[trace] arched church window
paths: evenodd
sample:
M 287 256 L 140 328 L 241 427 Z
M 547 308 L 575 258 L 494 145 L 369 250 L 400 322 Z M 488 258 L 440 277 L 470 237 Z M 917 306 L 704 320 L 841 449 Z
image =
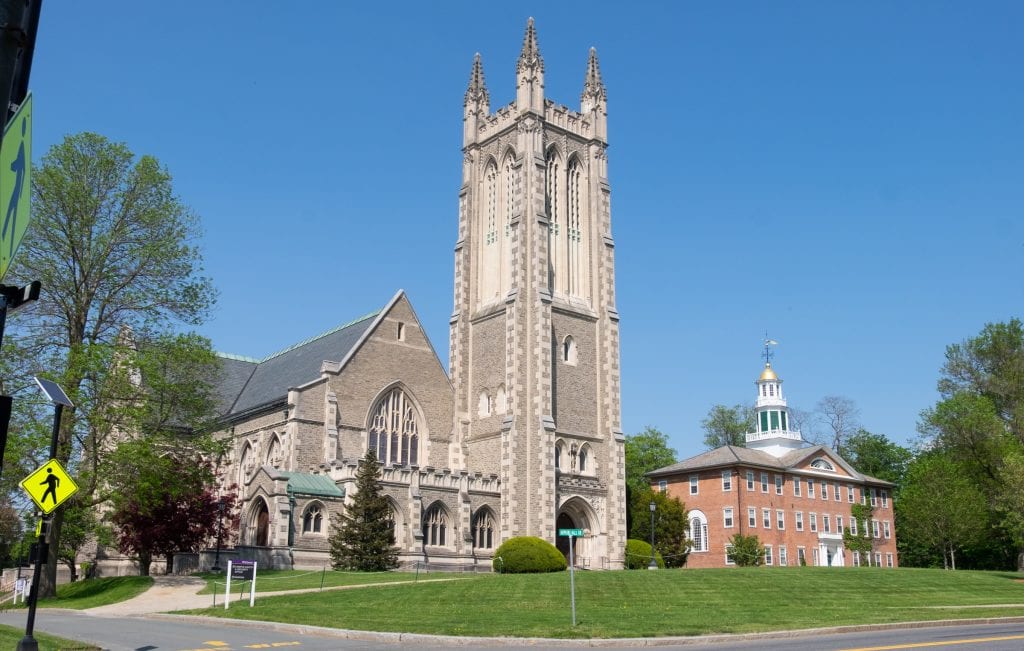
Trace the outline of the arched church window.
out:
M 423 522 L 423 530 L 424 544 L 431 546 L 445 546 L 446 544 L 448 521 L 447 514 L 443 507 L 439 504 L 434 504 L 426 513 Z
M 580 449 L 578 455 L 578 472 L 581 474 L 587 474 L 590 470 L 590 455 L 591 453 L 589 445 L 583 445 Z
M 545 181 L 545 206 L 549 221 L 549 283 L 552 291 L 564 292 L 565 277 L 565 227 L 561 207 L 562 200 L 559 195 L 560 187 L 560 163 L 557 150 L 553 147 L 548 150 L 546 158 Z
M 268 448 L 266 463 L 279 470 L 283 462 L 283 451 L 279 436 L 274 435 L 271 439 Z
M 496 413 L 503 414 L 507 412 L 507 395 L 504 385 L 500 385 L 497 392 L 495 404 Z
M 254 468 L 254 453 L 250 443 L 246 442 L 243 447 L 240 457 L 239 470 L 239 479 L 240 483 L 244 483 L 251 473 Z
M 577 348 L 574 339 L 570 334 L 564 338 L 562 346 L 562 353 L 563 361 L 568 364 L 573 365 L 577 364 Z
M 494 520 L 492 512 L 484 506 L 475 513 L 472 524 L 472 531 L 473 547 L 480 549 L 492 549 L 494 545 Z
M 492 412 L 491 398 L 486 389 L 480 392 L 478 402 L 478 410 L 479 416 L 484 417 L 489 416 Z
M 564 447 L 563 443 L 559 441 L 555 446 L 554 461 L 555 469 L 559 470 L 561 469 Z
M 582 170 L 578 159 L 574 159 L 570 162 L 567 172 L 567 269 L 567 275 L 566 292 L 571 295 L 578 296 L 582 295 L 581 277 L 583 272 L 582 265 L 582 253 L 581 246 L 583 227 L 583 211 L 585 199 L 583 195 Z
M 303 516 L 303 533 L 323 533 L 323 508 L 318 504 L 312 504 L 306 510 Z
M 393 464 L 418 464 L 418 451 L 419 443 L 417 411 L 413 403 L 402 389 L 396 387 L 383 396 L 376 404 L 372 411 L 368 435 L 368 448 L 374 450 L 379 460 Z

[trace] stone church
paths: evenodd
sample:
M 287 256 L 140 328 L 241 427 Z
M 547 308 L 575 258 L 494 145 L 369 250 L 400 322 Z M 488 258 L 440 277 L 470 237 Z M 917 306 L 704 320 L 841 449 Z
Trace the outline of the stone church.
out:
M 480 55 L 475 56 L 464 101 L 463 161 L 455 249 L 454 310 L 450 319 L 449 376 L 419 321 L 408 296 L 400 290 L 379 310 L 261 360 L 222 354 L 223 376 L 219 388 L 225 436 L 233 443 L 222 491 L 237 490 L 241 506 L 236 554 L 275 567 L 319 567 L 328 560 L 329 537 L 352 494 L 358 460 L 371 448 L 381 461 L 381 485 L 390 502 L 396 541 L 404 567 L 423 562 L 438 568 L 490 568 L 494 550 L 509 537 L 527 535 L 543 537 L 568 554 L 568 539 L 556 536 L 559 528 L 584 529 L 574 551 L 580 565 L 595 568 L 622 568 L 625 540 L 624 436 L 621 430 L 619 342 L 607 160 L 606 94 L 594 49 L 588 55 L 579 112 L 544 97 L 545 65 L 530 18 L 516 69 L 516 101 L 492 111 Z

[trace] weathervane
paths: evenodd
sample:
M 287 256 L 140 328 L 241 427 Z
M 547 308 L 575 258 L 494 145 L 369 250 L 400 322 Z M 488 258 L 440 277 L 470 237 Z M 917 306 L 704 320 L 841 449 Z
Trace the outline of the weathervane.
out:
M 770 364 L 774 355 L 771 346 L 777 346 L 778 342 L 774 340 L 767 337 L 767 333 L 766 331 L 764 342 L 764 351 L 762 355 L 766 361 L 767 364 Z

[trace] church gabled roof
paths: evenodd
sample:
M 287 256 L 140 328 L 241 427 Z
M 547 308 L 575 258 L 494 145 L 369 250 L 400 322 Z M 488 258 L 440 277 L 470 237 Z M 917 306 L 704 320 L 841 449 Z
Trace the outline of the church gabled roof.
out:
M 231 416 L 250 411 L 285 398 L 289 389 L 319 378 L 322 364 L 327 360 L 339 360 L 345 358 L 358 343 L 380 313 L 378 310 L 268 356 L 260 360 L 233 355 L 218 353 L 222 364 L 222 376 L 218 388 L 221 416 Z

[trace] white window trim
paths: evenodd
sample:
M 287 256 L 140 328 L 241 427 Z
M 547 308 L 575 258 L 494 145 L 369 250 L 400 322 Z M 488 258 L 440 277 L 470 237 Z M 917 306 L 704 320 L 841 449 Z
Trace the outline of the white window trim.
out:
M 722 488 L 723 492 L 731 492 L 732 488 L 732 470 L 723 470 L 721 474 L 722 478 Z
M 691 474 L 689 477 L 689 495 L 699 495 L 699 475 L 695 475 Z
M 804 527 L 803 512 L 798 511 L 794 513 L 795 521 L 795 525 L 796 531 L 800 532 L 804 532 Z
M 785 512 L 781 509 L 776 509 L 776 529 L 780 531 L 785 530 Z

